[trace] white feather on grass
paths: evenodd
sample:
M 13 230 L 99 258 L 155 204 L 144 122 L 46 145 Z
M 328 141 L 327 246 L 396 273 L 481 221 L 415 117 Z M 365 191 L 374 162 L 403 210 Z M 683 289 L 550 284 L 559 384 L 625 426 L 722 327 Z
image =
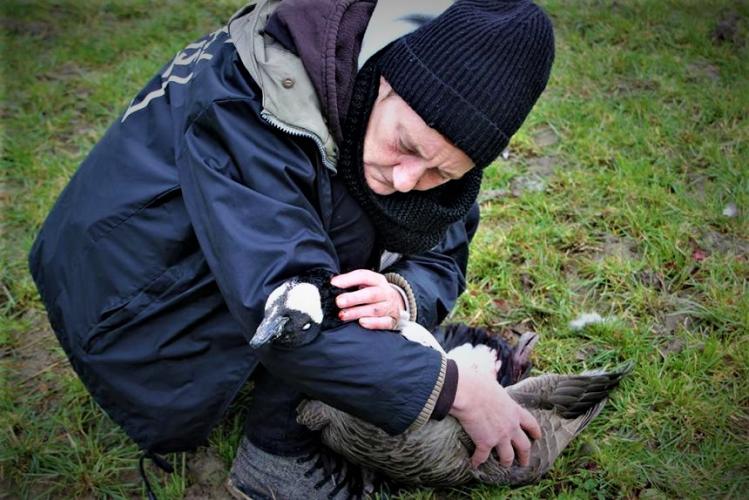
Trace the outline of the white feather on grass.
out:
M 575 331 L 583 330 L 587 326 L 593 324 L 602 323 L 608 320 L 594 312 L 589 313 L 584 313 L 579 316 L 574 320 L 569 323 L 571 329 Z

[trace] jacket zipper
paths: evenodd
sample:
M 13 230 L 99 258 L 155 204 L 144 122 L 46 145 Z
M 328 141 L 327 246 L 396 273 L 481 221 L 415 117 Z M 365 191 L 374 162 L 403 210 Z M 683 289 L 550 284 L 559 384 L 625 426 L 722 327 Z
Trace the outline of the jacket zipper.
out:
M 316 145 L 320 154 L 323 164 L 334 173 L 336 172 L 336 165 L 329 160 L 324 146 L 321 140 L 314 134 L 303 129 L 289 125 L 281 121 L 269 112 L 265 110 L 261 110 L 261 116 L 266 122 L 285 133 L 294 136 L 311 139 Z

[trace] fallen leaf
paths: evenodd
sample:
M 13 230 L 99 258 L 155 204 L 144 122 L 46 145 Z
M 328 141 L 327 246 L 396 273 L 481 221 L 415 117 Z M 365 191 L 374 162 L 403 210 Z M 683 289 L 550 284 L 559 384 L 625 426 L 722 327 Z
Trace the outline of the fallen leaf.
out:
M 508 312 L 511 310 L 511 306 L 509 302 L 509 301 L 502 299 L 495 299 L 492 301 L 495 308 L 503 312 Z
M 699 248 L 695 248 L 692 253 L 692 257 L 695 261 L 700 262 L 706 259 L 708 255 L 705 251 Z

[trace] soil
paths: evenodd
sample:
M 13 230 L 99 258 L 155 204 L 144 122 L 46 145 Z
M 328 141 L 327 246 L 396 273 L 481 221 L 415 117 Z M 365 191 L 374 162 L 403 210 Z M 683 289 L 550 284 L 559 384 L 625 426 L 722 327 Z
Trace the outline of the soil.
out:
M 605 234 L 598 250 L 593 256 L 594 261 L 600 261 L 606 258 L 611 257 L 618 258 L 624 261 L 638 259 L 637 244 L 634 240 L 617 236 L 612 234 Z
M 714 44 L 719 45 L 727 43 L 739 48 L 744 46 L 745 42 L 744 38 L 741 33 L 740 27 L 741 15 L 736 11 L 729 11 L 722 16 L 717 23 L 711 33 L 711 38 Z
M 686 80 L 694 82 L 701 82 L 707 80 L 714 82 L 719 82 L 721 78 L 719 67 L 712 63 L 706 60 L 701 59 L 686 65 Z
M 11 358 L 10 363 L 12 368 L 10 376 L 14 379 L 14 383 L 23 384 L 35 384 L 35 390 L 44 390 L 46 383 L 40 382 L 41 375 L 48 372 L 68 369 L 69 365 L 64 355 L 60 352 L 59 345 L 43 313 L 33 310 L 26 314 L 32 323 L 28 331 L 22 334 L 18 333 L 14 335 L 15 346 L 11 350 Z
M 533 140 L 535 144 L 539 147 L 547 147 L 555 144 L 559 141 L 559 137 L 556 131 L 552 127 L 548 126 L 544 126 L 534 132 L 533 136 Z
M 228 471 L 223 461 L 218 455 L 215 450 L 208 448 L 202 448 L 188 458 L 188 474 L 190 485 L 185 491 L 184 495 L 184 499 L 189 500 L 204 500 L 223 499 L 228 497 L 228 493 L 224 486 L 228 473 Z
M 702 232 L 698 242 L 699 247 L 707 250 L 711 253 L 715 252 L 737 256 L 749 256 L 749 240 L 744 239 L 734 235 L 722 233 L 711 229 L 707 229 Z
M 514 178 L 510 183 L 510 193 L 514 196 L 519 197 L 525 192 L 540 192 L 545 191 L 548 184 L 548 179 L 552 177 L 558 166 L 558 161 L 556 157 L 552 156 L 543 156 L 530 159 L 526 162 L 527 167 L 525 173 Z

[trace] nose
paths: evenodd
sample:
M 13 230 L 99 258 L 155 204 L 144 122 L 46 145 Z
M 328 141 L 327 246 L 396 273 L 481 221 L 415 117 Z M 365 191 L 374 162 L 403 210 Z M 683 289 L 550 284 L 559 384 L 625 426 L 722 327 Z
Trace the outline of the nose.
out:
M 418 183 L 426 169 L 426 165 L 422 162 L 401 163 L 393 168 L 392 177 L 393 188 L 399 192 L 405 193 L 411 191 Z

